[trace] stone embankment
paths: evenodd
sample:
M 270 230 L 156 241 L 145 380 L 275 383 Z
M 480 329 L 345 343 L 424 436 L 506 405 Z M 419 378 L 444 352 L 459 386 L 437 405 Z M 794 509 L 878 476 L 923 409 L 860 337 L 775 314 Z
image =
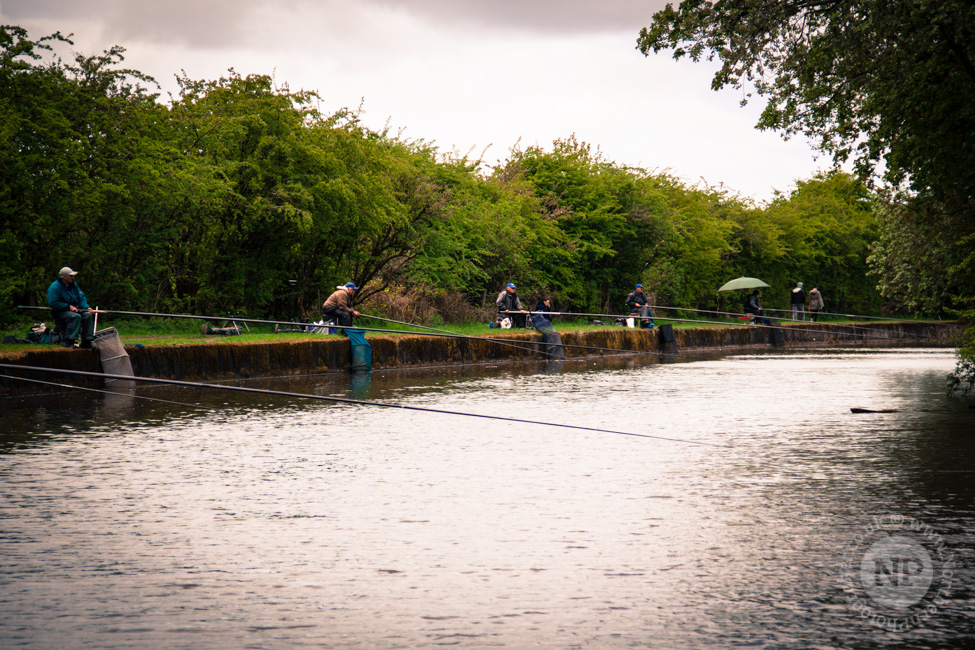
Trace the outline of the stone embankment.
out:
M 567 358 L 626 354 L 634 352 L 663 353 L 663 359 L 689 350 L 756 349 L 771 347 L 926 346 L 953 347 L 958 330 L 955 324 L 905 321 L 855 324 L 787 323 L 780 327 L 743 326 L 640 330 L 621 327 L 561 334 Z M 349 371 L 351 356 L 349 341 L 343 337 L 330 337 L 319 340 L 289 339 L 283 334 L 280 342 L 246 343 L 223 340 L 208 344 L 126 347 L 136 376 L 195 381 L 208 381 Z M 531 330 L 499 333 L 495 330 L 483 338 L 452 338 L 426 335 L 370 336 L 373 369 L 382 369 L 544 358 L 538 347 L 525 342 L 540 342 L 541 335 Z M 0 354 L 0 363 L 38 367 L 101 372 L 99 351 L 33 346 Z M 0 371 L 0 395 L 50 390 L 50 386 L 15 380 L 2 375 L 20 371 Z M 49 381 L 59 381 L 91 387 L 101 387 L 102 379 L 59 376 L 25 370 L 22 376 Z

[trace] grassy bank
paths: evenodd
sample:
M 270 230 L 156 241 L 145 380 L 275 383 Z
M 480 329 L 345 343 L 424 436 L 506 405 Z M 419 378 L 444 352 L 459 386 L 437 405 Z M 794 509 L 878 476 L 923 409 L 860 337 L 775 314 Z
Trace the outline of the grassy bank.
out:
M 125 344 L 154 345 L 190 345 L 229 342 L 272 342 L 284 340 L 319 339 L 328 335 L 297 332 L 275 332 L 274 325 L 260 324 L 248 324 L 241 334 L 229 336 L 202 333 L 205 322 L 201 319 L 135 318 L 113 318 L 109 315 L 99 317 L 98 328 L 115 327 Z M 361 317 L 356 324 L 365 328 L 385 330 L 384 332 L 367 332 L 367 336 L 379 336 L 424 333 L 437 333 L 430 330 L 466 336 L 491 336 L 513 331 L 489 328 L 486 323 L 452 324 L 421 329 Z M 706 319 L 687 313 L 687 320 L 680 320 L 672 313 L 656 319 L 657 325 L 670 324 L 677 328 L 740 326 L 738 318 Z M 557 319 L 554 326 L 561 332 L 598 330 L 617 327 L 612 318 L 606 317 L 594 323 L 594 319 Z M 31 326 L 37 321 L 25 319 L 4 329 L 2 334 L 24 339 Z M 0 352 L 24 350 L 24 344 L 0 344 Z M 854 319 L 836 318 L 821 318 L 820 322 L 854 322 Z M 211 328 L 222 324 L 218 322 L 209 322 Z

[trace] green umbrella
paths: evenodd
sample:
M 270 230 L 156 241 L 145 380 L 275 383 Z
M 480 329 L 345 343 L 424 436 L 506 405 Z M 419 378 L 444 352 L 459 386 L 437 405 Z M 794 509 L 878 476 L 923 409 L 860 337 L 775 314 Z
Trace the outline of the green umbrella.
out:
M 769 285 L 762 281 L 756 278 L 746 277 L 740 277 L 726 283 L 717 290 L 720 291 L 731 291 L 735 290 L 759 288 L 769 287 Z

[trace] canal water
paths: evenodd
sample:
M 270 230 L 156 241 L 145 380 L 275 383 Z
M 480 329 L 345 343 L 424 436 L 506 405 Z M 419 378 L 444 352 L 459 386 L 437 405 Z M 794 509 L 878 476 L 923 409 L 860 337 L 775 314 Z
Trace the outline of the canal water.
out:
M 655 436 L 671 440 L 423 412 L 194 389 L 140 386 L 131 396 L 76 391 L 0 401 L 0 648 L 741 648 L 960 648 L 975 645 L 975 410 L 944 396 L 944 377 L 955 365 L 950 350 L 813 350 L 669 362 L 622 361 L 448 369 L 436 374 L 374 373 L 372 377 L 329 376 L 246 385 Z M 851 407 L 890 412 L 852 414 Z

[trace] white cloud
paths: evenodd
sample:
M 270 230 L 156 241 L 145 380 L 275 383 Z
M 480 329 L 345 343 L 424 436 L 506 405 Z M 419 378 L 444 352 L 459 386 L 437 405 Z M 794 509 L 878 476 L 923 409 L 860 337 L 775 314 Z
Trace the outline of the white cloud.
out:
M 639 28 L 649 22 L 655 2 L 620 1 L 607 3 L 517 2 L 506 0 L 491 3 L 438 0 L 374 0 L 358 3 L 300 0 L 175 0 L 162 4 L 109 0 L 80 3 L 60 0 L 0 0 L 0 21 L 24 26 L 34 38 L 59 30 L 75 33 L 76 50 L 92 55 L 117 44 L 127 48 L 125 65 L 155 76 L 167 91 L 176 92 L 175 75 L 184 69 L 191 78 L 213 79 L 232 67 L 241 73 L 274 74 L 279 83 L 321 92 L 325 111 L 358 106 L 364 98 L 365 124 L 379 129 L 388 121 L 410 138 L 435 141 L 442 150 L 479 153 L 490 144 L 487 161 L 503 159 L 514 144 L 550 147 L 552 140 L 573 135 L 600 148 L 606 158 L 621 164 L 670 171 L 690 183 L 722 184 L 762 201 L 828 163 L 813 161 L 811 148 L 801 138 L 785 143 L 775 134 L 754 131 L 759 106 L 741 109 L 733 91 L 710 92 L 710 66 L 674 61 L 665 55 L 644 57 L 634 49 Z

